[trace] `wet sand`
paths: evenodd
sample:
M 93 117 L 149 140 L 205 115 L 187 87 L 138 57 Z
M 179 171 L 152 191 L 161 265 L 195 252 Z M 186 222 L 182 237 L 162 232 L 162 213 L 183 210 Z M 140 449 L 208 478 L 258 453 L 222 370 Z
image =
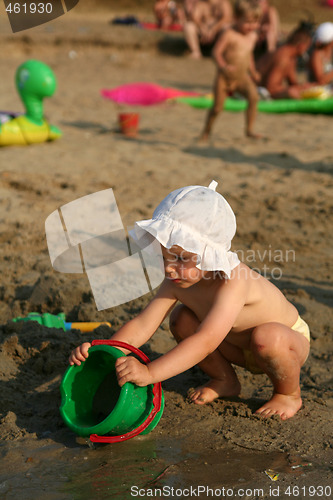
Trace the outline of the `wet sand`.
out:
M 63 130 L 63 137 L 55 143 L 0 149 L 0 236 L 1 248 L 0 322 L 1 454 L 0 489 L 1 499 L 47 499 L 134 498 L 133 486 L 150 489 L 161 487 L 187 488 L 202 485 L 212 488 L 248 489 L 248 498 L 272 498 L 274 488 L 281 498 L 288 498 L 288 487 L 294 488 L 293 496 L 312 498 L 311 486 L 332 486 L 332 249 L 332 180 L 333 166 L 331 116 L 296 114 L 274 115 L 258 114 L 256 129 L 268 138 L 255 142 L 243 136 L 243 114 L 226 113 L 217 120 L 211 143 L 203 147 L 196 144 L 206 113 L 177 102 L 147 108 L 120 108 L 100 98 L 100 90 L 140 80 L 202 93 L 210 92 L 215 68 L 209 57 L 197 62 L 189 59 L 181 36 L 112 26 L 108 22 L 116 14 L 112 11 L 79 9 L 48 25 L 13 35 L 2 15 L 0 26 L 6 48 L 0 59 L 1 89 L 0 109 L 23 111 L 13 83 L 16 67 L 28 58 L 40 59 L 52 67 L 59 81 L 56 95 L 44 103 L 48 120 Z M 125 228 L 152 214 L 153 209 L 169 191 L 188 184 L 208 185 L 212 178 L 219 182 L 218 190 L 225 195 L 237 215 L 238 228 L 233 247 L 255 267 L 266 273 L 296 306 L 310 326 L 312 338 L 311 353 L 300 375 L 304 408 L 293 418 L 283 423 L 277 417 L 266 421 L 252 414 L 272 392 L 266 375 L 255 376 L 236 368 L 243 387 L 239 398 L 216 401 L 202 408 L 186 401 L 186 391 L 206 379 L 197 367 L 163 383 L 166 405 L 161 421 L 152 433 L 117 445 L 96 445 L 91 449 L 83 438 L 77 438 L 64 424 L 58 411 L 61 401 L 59 387 L 71 349 L 86 339 L 107 338 L 151 300 L 149 295 L 110 310 L 97 311 L 86 275 L 62 274 L 52 270 L 43 226 L 48 215 L 66 202 L 112 187 Z M 111 321 L 112 328 L 101 327 L 92 334 L 48 329 L 33 323 L 13 324 L 10 320 L 31 311 L 57 313 L 63 311 L 68 321 Z M 175 345 L 165 321 L 143 350 L 153 359 Z M 131 109 L 140 112 L 140 127 L 137 139 L 129 139 L 120 134 L 117 121 L 119 111 Z M 264 472 L 270 469 L 279 475 L 276 483 Z

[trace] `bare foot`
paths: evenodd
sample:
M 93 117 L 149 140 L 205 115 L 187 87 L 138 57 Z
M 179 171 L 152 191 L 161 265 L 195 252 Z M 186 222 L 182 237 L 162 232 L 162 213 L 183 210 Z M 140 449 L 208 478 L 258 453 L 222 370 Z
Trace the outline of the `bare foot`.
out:
M 265 136 L 251 132 L 247 131 L 249 132 L 246 132 L 246 136 L 252 139 L 265 139 Z
M 203 385 L 195 389 L 194 388 L 190 388 L 187 395 L 190 400 L 196 404 L 203 405 L 211 402 L 216 399 L 220 397 L 226 397 L 237 396 L 240 391 L 240 384 L 238 380 L 236 380 L 232 383 L 225 384 L 227 382 L 215 379 L 211 379 L 210 381 Z
M 302 405 L 302 400 L 299 394 L 295 395 L 287 395 L 275 393 L 271 399 L 255 412 L 257 414 L 265 418 L 270 417 L 274 415 L 279 415 L 282 420 L 286 420 L 290 418 L 296 414 Z

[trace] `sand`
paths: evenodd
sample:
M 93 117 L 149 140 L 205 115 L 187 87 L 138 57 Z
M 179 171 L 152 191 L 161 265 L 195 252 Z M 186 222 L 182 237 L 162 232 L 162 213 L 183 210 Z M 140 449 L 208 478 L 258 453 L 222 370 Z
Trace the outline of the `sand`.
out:
M 47 499 L 134 498 L 133 486 L 146 488 L 146 498 L 161 496 L 148 488 L 187 488 L 202 485 L 216 489 L 248 490 L 246 498 L 289 498 L 288 491 L 303 498 L 318 497 L 321 490 L 310 490 L 310 486 L 332 486 L 332 245 L 332 180 L 333 166 L 331 116 L 298 114 L 258 115 L 256 129 L 267 138 L 255 142 L 243 136 L 244 120 L 242 113 L 226 113 L 219 118 L 208 146 L 196 144 L 206 113 L 176 102 L 146 108 L 119 108 L 100 97 L 100 90 L 140 80 L 202 93 L 210 92 L 215 68 L 209 57 L 197 62 L 187 58 L 182 36 L 111 26 L 108 21 L 120 14 L 102 2 L 94 12 L 87 4 L 50 24 L 13 35 L 5 18 L 1 16 L 1 36 L 5 47 L 0 60 L 1 88 L 0 109 L 23 111 L 13 83 L 16 66 L 33 57 L 51 65 L 59 81 L 56 95 L 45 102 L 45 112 L 50 122 L 60 127 L 64 135 L 59 141 L 27 147 L 2 148 L 0 152 L 0 272 L 0 359 L 1 499 Z M 63 274 L 52 270 L 43 227 L 47 216 L 60 206 L 81 197 L 112 187 L 124 225 L 129 227 L 137 219 L 150 217 L 153 209 L 169 191 L 188 184 L 207 184 L 214 178 L 236 213 L 239 228 L 232 247 L 275 282 L 310 325 L 312 337 L 311 353 L 301 373 L 303 408 L 294 418 L 282 423 L 278 417 L 266 421 L 252 414 L 272 392 L 266 375 L 253 376 L 242 369 L 237 369 L 243 388 L 239 398 L 216 401 L 202 408 L 186 401 L 186 390 L 206 379 L 197 367 L 163 383 L 166 405 L 161 421 L 152 433 L 117 445 L 97 445 L 92 449 L 65 426 L 58 411 L 61 401 L 59 387 L 71 349 L 86 339 L 107 338 L 134 315 L 152 298 L 150 294 L 120 306 L 98 312 L 86 275 Z M 111 321 L 112 328 L 100 327 L 91 334 L 50 329 L 34 323 L 11 323 L 11 319 L 31 312 L 65 313 L 68 321 Z M 119 133 L 117 115 L 122 110 L 133 109 L 141 114 L 138 138 L 130 140 Z M 153 359 L 175 345 L 165 321 L 143 350 Z M 333 16 L 333 11 L 307 2 L 319 16 Z M 151 20 L 150 7 L 143 1 L 139 15 Z M 294 23 L 295 10 L 288 19 L 286 7 L 282 12 L 285 25 Z M 270 469 L 280 475 L 274 483 L 264 471 Z

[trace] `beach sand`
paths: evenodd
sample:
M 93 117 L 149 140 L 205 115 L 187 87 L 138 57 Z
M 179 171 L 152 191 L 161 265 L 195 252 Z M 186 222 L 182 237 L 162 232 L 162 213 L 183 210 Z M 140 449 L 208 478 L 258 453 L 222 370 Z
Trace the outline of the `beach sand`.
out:
M 48 499 L 134 498 L 133 485 L 142 488 L 186 488 L 204 485 L 213 489 L 248 490 L 248 498 L 316 498 L 320 492 L 309 487 L 332 486 L 332 246 L 333 173 L 332 116 L 299 114 L 258 114 L 256 130 L 267 138 L 256 142 L 243 136 L 244 120 L 242 113 L 224 113 L 217 121 L 210 144 L 200 147 L 197 142 L 206 113 L 175 101 L 152 107 L 121 108 L 100 97 L 100 89 L 141 81 L 209 94 L 215 69 L 209 56 L 198 62 L 187 57 L 182 35 L 150 32 L 131 27 L 115 27 L 108 22 L 116 15 L 133 14 L 152 20 L 149 2 L 141 2 L 137 11 L 129 1 L 116 11 L 113 3 L 98 2 L 97 10 L 89 9 L 89 2 L 63 17 L 39 28 L 12 34 L 4 15 L 0 19 L 3 48 L 0 61 L 1 87 L 0 109 L 23 112 L 14 84 L 15 69 L 27 59 L 40 59 L 53 68 L 58 81 L 57 95 L 45 101 L 45 112 L 50 122 L 62 129 L 63 137 L 56 142 L 24 147 L 9 147 L 0 149 L 0 273 L 0 415 L 1 445 L 0 496 L 5 499 Z M 187 388 L 201 384 L 205 377 L 196 367 L 163 383 L 166 405 L 161 421 L 152 433 L 115 445 L 97 445 L 92 449 L 65 426 L 58 411 L 61 401 L 59 387 L 71 349 L 83 341 L 108 337 L 133 316 L 152 298 L 150 294 L 120 306 L 98 312 L 86 275 L 58 273 L 52 269 L 43 226 L 48 215 L 70 201 L 112 187 L 125 228 L 137 220 L 150 217 L 155 206 L 172 190 L 190 184 L 208 185 L 213 178 L 235 211 L 238 227 L 233 246 L 252 266 L 266 273 L 295 305 L 312 330 L 311 353 L 301 373 L 303 407 L 295 417 L 283 423 L 278 417 L 264 420 L 252 414 L 272 392 L 266 375 L 255 376 L 236 368 L 243 387 L 239 398 L 219 400 L 201 408 L 186 401 Z M 34 323 L 11 323 L 11 319 L 31 312 L 65 313 L 68 321 L 111 321 L 112 328 L 101 327 L 90 334 L 49 329 Z M 165 322 L 143 349 L 153 360 L 175 344 Z M 128 140 L 118 130 L 117 113 L 135 109 L 140 115 L 139 136 Z M 333 9 L 325 9 L 313 1 L 302 4 L 316 13 L 316 19 L 333 18 Z M 287 2 L 283 2 L 283 22 L 288 28 L 303 11 L 299 1 L 288 18 Z M 264 472 L 270 469 L 279 475 L 276 483 Z

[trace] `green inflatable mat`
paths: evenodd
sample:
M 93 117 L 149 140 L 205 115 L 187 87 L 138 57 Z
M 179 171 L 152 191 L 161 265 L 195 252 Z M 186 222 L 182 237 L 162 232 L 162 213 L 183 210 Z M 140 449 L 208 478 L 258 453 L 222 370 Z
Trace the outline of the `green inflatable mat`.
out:
M 270 100 L 265 101 L 263 100 L 258 102 L 258 109 L 260 112 L 273 113 L 290 113 L 294 112 L 299 113 L 326 114 L 333 114 L 333 96 L 332 98 L 322 99 L 304 99 L 300 100 L 292 99 Z M 212 107 L 213 101 L 213 97 L 209 96 L 192 96 L 188 97 L 178 97 L 176 101 L 185 103 L 195 108 L 204 109 Z M 237 112 L 245 110 L 247 106 L 247 101 L 228 97 L 225 102 L 224 110 Z

